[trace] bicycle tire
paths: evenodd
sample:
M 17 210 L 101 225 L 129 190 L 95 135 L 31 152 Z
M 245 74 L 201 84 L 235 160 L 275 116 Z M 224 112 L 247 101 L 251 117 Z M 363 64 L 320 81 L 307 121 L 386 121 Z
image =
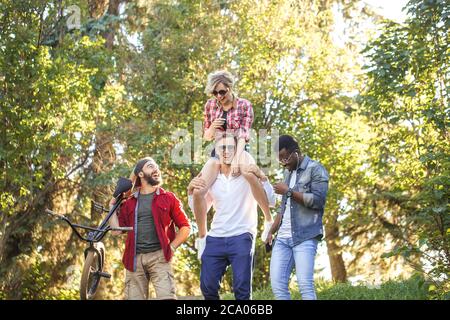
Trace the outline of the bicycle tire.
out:
M 102 265 L 101 258 L 96 251 L 89 251 L 87 255 L 84 263 L 83 270 L 80 283 L 80 300 L 94 300 L 101 278 L 100 276 L 95 274 L 98 271 L 102 271 Z

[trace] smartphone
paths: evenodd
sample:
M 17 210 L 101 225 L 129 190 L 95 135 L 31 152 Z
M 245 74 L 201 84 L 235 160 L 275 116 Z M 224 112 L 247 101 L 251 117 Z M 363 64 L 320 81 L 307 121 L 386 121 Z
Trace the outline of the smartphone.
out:
M 222 126 L 225 131 L 227 128 L 227 122 L 226 124 L 227 116 L 227 111 L 224 111 L 220 119 L 223 119 L 224 121 Z

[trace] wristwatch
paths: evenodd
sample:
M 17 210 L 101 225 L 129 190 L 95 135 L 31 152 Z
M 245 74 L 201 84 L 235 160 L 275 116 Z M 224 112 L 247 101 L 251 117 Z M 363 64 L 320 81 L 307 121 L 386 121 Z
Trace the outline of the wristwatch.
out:
M 293 189 L 291 188 L 289 188 L 286 194 L 287 198 L 290 198 L 291 197 L 293 193 Z

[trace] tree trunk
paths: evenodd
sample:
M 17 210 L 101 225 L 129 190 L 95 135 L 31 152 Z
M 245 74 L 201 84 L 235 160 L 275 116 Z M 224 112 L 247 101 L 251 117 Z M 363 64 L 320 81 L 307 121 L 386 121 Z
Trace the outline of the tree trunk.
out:
M 338 282 L 346 282 L 347 278 L 347 273 L 341 250 L 339 238 L 339 230 L 337 224 L 337 217 L 330 220 L 331 224 L 329 223 L 325 225 L 326 239 L 327 249 L 329 258 L 332 275 L 333 281 Z
M 95 178 L 96 177 L 109 169 L 116 160 L 116 155 L 113 146 L 113 140 L 108 132 L 97 131 L 95 138 L 95 148 L 92 165 L 92 170 Z M 105 204 L 111 197 L 110 189 L 100 185 L 93 190 L 93 201 Z M 115 34 L 117 28 L 115 26 L 111 26 L 103 35 L 105 42 L 105 47 L 110 50 L 113 49 Z M 102 11 L 98 9 L 105 6 L 105 0 L 90 1 L 90 16 L 93 17 L 97 16 Z M 119 7 L 122 0 L 110 0 L 108 5 L 107 14 L 118 16 L 119 14 Z M 106 285 L 105 280 L 101 281 L 95 300 L 101 300 L 105 298 L 105 289 Z M 107 271 L 108 267 L 106 264 L 103 271 Z M 101 213 L 97 218 L 103 217 Z M 108 263 L 108 259 L 106 257 L 106 263 Z

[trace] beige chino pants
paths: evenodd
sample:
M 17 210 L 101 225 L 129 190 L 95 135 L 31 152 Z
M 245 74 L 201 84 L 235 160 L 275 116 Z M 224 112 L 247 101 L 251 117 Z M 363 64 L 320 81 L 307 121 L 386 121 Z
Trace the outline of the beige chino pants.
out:
M 156 299 L 176 299 L 175 290 L 175 284 L 171 262 L 166 261 L 162 250 L 157 251 L 144 254 L 137 254 L 136 261 L 136 272 L 131 272 L 126 269 L 125 288 L 125 300 L 148 300 L 149 281 L 153 284 L 156 294 Z

